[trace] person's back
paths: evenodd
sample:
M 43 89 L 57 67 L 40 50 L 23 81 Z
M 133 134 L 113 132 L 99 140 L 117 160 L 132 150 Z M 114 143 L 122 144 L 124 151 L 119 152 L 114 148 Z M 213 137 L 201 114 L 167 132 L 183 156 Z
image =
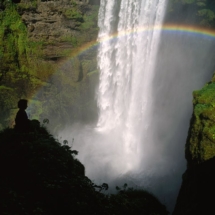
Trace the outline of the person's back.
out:
M 15 122 L 15 129 L 18 131 L 26 132 L 29 131 L 29 120 L 26 112 L 25 111 L 26 107 L 27 109 L 27 100 L 23 99 L 21 99 L 20 101 L 19 99 L 18 106 L 19 110 L 16 115 Z

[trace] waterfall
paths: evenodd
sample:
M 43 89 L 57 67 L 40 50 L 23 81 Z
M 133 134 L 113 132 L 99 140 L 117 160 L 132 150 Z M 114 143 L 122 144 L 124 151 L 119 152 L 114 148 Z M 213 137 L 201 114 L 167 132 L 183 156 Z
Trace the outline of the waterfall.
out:
M 69 141 L 72 148 L 80 152 L 77 157 L 84 165 L 86 175 L 97 184 L 108 183 L 112 188 L 127 183 L 130 187 L 146 189 L 153 193 L 172 210 L 174 206 L 179 187 L 181 183 L 181 176 L 185 169 L 186 163 L 184 156 L 184 146 L 186 141 L 192 110 L 192 92 L 200 88 L 211 79 L 214 68 L 214 48 L 215 42 L 212 38 L 186 31 L 160 31 L 165 11 L 167 0 L 101 0 L 99 13 L 98 58 L 99 81 L 96 92 L 98 108 L 98 124 L 81 122 L 75 123 L 63 130 L 60 135 Z
M 98 51 L 98 68 L 100 76 L 96 92 L 97 103 L 99 112 L 97 124 L 82 122 L 75 123 L 63 130 L 60 135 L 69 141 L 72 148 L 80 152 L 77 157 L 84 165 L 86 175 L 97 184 L 106 183 L 114 187 L 126 183 L 131 187 L 138 187 L 146 189 L 153 193 L 172 210 L 176 199 L 181 181 L 181 176 L 185 169 L 186 163 L 184 157 L 184 146 L 186 141 L 192 110 L 192 92 L 200 88 L 211 79 L 214 68 L 214 50 L 215 42 L 213 38 L 194 34 L 190 32 L 159 30 L 164 16 L 167 0 L 101 0 L 99 14 L 99 20 L 98 24 L 100 29 L 98 37 L 99 46 Z
M 122 145 L 121 152 L 126 158 L 124 162 L 124 169 L 129 170 L 135 168 L 138 164 L 141 154 L 142 142 L 148 140 L 152 115 L 151 111 L 153 103 L 152 88 L 153 77 L 155 76 L 154 69 L 159 42 L 160 32 L 157 27 L 162 25 L 163 18 L 165 12 L 166 0 L 123 0 L 119 1 L 101 0 L 98 25 L 100 30 L 98 37 L 100 44 L 98 52 L 98 66 L 100 73 L 99 85 L 98 90 L 97 99 L 99 110 L 99 117 L 97 125 L 97 131 L 103 133 L 115 136 Z

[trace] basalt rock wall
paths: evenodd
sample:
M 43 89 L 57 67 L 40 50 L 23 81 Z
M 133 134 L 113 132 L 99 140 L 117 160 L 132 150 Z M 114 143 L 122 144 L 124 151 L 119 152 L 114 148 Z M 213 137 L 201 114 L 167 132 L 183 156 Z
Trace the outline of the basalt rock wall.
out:
M 190 127 L 185 149 L 185 156 L 187 160 L 187 169 L 183 176 L 183 180 L 176 204 L 175 209 L 172 215 L 190 215 L 215 214 L 213 199 L 215 191 L 215 120 L 215 77 L 213 77 L 211 82 L 207 84 L 201 90 L 193 92 L 193 105 L 194 105 L 192 118 L 191 119 Z

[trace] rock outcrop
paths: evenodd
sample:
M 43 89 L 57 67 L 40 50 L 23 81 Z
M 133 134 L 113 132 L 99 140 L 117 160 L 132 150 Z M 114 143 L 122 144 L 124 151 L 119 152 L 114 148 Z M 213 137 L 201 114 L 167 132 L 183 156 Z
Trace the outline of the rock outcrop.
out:
M 81 31 L 81 26 L 84 22 L 84 15 L 88 16 L 91 12 L 91 8 L 89 4 L 89 0 L 82 1 L 82 0 L 71 1 L 67 0 L 49 1 L 38 1 L 23 0 L 18 4 L 18 9 L 23 21 L 26 25 L 28 30 L 28 38 L 33 41 L 40 41 L 44 42 L 43 51 L 46 59 L 56 59 L 62 57 L 64 50 L 73 49 L 77 44 L 77 38 L 80 38 L 85 32 Z
M 191 120 L 191 124 L 186 145 L 185 155 L 187 160 L 188 168 L 195 166 L 208 160 L 215 156 L 215 85 L 215 76 L 210 83 L 206 84 L 202 90 L 196 91 L 193 94 L 194 98 L 193 102 L 194 104 L 194 108 L 193 115 Z
M 215 77 L 213 77 L 212 81 L 204 86 L 202 89 L 193 93 L 194 98 L 193 102 L 194 106 L 193 114 L 191 120 L 190 127 L 185 149 L 185 156 L 187 160 L 187 169 L 183 176 L 183 180 L 181 188 L 178 197 L 175 209 L 172 215 L 192 215 L 215 214 L 213 199 L 215 191 L 215 121 Z
M 84 215 L 88 214 L 93 215 L 99 214 L 103 215 L 122 215 L 129 214 L 133 215 L 137 214 L 152 215 L 168 215 L 166 208 L 155 196 L 143 190 L 128 188 L 126 183 L 120 190 L 119 186 L 116 194 L 107 195 L 103 192 L 108 190 L 108 184 L 94 184 L 84 173 L 84 165 L 75 157 L 78 152 L 70 147 L 66 139 L 62 143 L 57 140 L 37 121 L 31 121 L 30 125 L 29 132 L 17 132 L 16 130 L 8 128 L 0 131 L 0 167 L 1 171 L 0 184 L 0 214 L 9 215 L 66 215 L 76 214 L 77 215 Z
M 79 0 L 36 1 L 24 0 L 19 1 L 0 1 L 0 45 L 4 48 L 0 50 L 0 62 L 1 66 L 0 71 L 0 81 L 1 83 L 0 100 L 2 112 L 0 114 L 0 127 L 13 126 L 14 116 L 17 101 L 21 98 L 32 99 L 29 103 L 31 111 L 31 117 L 40 120 L 50 117 L 54 113 L 57 115 L 56 120 L 53 124 L 58 125 L 58 129 L 63 123 L 68 123 L 88 118 L 88 116 L 96 116 L 96 105 L 94 97 L 94 93 L 98 76 L 96 58 L 96 47 L 90 48 L 97 37 L 98 32 L 97 21 L 99 5 L 99 1 Z

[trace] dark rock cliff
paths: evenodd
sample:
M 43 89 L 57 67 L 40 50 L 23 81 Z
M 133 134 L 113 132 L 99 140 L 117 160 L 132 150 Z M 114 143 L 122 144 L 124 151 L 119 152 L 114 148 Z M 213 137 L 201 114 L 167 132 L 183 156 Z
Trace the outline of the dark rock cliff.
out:
M 193 93 L 194 98 L 193 102 L 194 106 L 193 114 L 191 120 L 189 132 L 185 149 L 185 154 L 187 161 L 187 169 L 183 176 L 183 180 L 173 215 L 194 215 L 213 214 L 215 213 L 213 200 L 214 202 L 215 185 L 214 180 L 215 182 L 215 77 L 213 77 L 212 81 L 204 86 L 202 89 Z

